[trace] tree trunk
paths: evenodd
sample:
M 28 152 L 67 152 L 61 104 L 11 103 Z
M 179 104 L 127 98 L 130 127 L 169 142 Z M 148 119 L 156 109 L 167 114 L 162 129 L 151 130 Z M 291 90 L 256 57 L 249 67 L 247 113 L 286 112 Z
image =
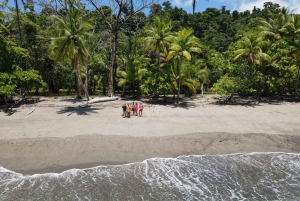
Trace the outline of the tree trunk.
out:
M 182 63 L 180 60 L 179 65 L 179 73 L 178 82 L 178 86 L 177 101 L 177 105 L 179 102 L 180 91 L 181 79 L 181 63 Z
M 299 81 L 300 73 L 300 65 L 298 68 L 298 73 L 296 82 L 295 87 L 294 96 L 293 94 L 293 99 L 295 99 L 297 94 Z
M 160 47 L 158 45 L 158 56 L 157 54 L 158 58 L 158 68 L 159 72 L 161 72 L 160 63 Z M 160 73 L 159 74 L 160 76 Z
M 86 73 L 85 85 L 84 90 L 85 88 L 85 95 L 87 99 L 88 100 L 89 100 L 88 85 L 88 64 L 89 63 L 85 62 L 85 75 Z
M 15 0 L 16 10 L 17 14 L 18 28 L 20 40 L 20 46 L 22 46 L 22 37 L 20 25 L 20 20 L 19 11 L 18 0 Z
M 110 61 L 109 78 L 109 88 L 108 92 L 110 97 L 114 97 L 114 71 L 116 67 L 116 51 L 117 37 L 117 33 L 113 33 L 113 36 L 111 40 L 111 50 L 110 48 L 111 56 Z
M 261 90 L 261 85 L 259 80 L 257 91 L 257 97 L 255 97 L 259 100 L 260 100 Z
M 80 80 L 81 80 L 79 68 L 78 65 L 79 67 L 78 60 L 76 59 L 72 59 L 72 64 L 74 71 L 75 69 L 77 84 L 77 95 L 76 99 L 80 99 L 82 98 L 81 95 L 81 84 Z

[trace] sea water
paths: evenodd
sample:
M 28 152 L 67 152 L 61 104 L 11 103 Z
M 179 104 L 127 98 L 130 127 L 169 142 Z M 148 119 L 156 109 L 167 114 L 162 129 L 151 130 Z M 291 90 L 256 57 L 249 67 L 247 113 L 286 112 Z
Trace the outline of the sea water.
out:
M 59 174 L 55 173 L 28 175 L 23 175 L 0 167 L 0 200 L 10 201 L 21 200 L 102 200 L 106 201 L 113 200 L 157 200 L 161 201 L 190 200 L 300 200 L 300 154 L 274 153 L 252 153 L 250 154 L 208 155 L 198 155 L 180 156 L 176 158 L 152 158 L 139 163 L 135 163 L 115 166 L 102 166 L 86 169 L 74 169 L 68 170 Z

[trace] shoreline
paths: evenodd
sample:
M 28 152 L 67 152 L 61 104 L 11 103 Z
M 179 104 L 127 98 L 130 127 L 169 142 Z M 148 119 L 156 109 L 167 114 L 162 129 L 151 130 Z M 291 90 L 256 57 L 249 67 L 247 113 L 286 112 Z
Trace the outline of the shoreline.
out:
M 57 138 L 0 140 L 0 156 L 1 166 L 7 169 L 24 174 L 59 173 L 69 169 L 79 169 L 90 168 L 102 165 L 119 165 L 136 162 L 141 162 L 147 159 L 159 157 L 166 158 L 175 158 L 181 155 L 213 155 L 243 153 L 260 152 L 273 152 L 300 153 L 300 135 L 294 135 L 263 134 L 253 133 L 243 134 L 229 133 L 193 133 L 193 134 L 159 137 L 114 136 L 98 135 L 87 135 L 64 138 Z
M 0 111 L 0 166 L 13 171 L 25 174 L 56 172 L 61 172 L 68 169 L 77 168 L 89 168 L 101 165 L 117 165 L 138 162 L 155 157 L 173 158 L 184 155 L 223 154 L 260 152 L 277 152 L 300 153 L 300 103 L 282 103 L 270 104 L 266 103 L 239 105 L 218 105 L 212 104 L 216 97 L 185 99 L 182 105 L 162 105 L 143 102 L 144 108 L 143 117 L 121 118 L 122 104 L 133 101 L 127 100 L 119 100 L 94 104 L 88 107 L 82 107 L 84 101 L 80 101 L 72 99 L 57 99 L 44 101 L 29 105 L 22 105 L 15 109 L 14 115 L 6 116 L 4 112 Z M 30 114 L 25 116 L 34 106 L 35 110 Z

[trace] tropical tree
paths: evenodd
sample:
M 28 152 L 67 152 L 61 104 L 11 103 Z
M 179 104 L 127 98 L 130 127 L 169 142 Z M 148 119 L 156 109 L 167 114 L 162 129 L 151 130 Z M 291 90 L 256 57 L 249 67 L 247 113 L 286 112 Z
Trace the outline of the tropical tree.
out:
M 132 87 L 133 91 L 133 95 L 134 95 L 136 87 L 139 87 L 139 83 L 147 71 L 146 66 L 148 65 L 149 61 L 149 59 L 145 58 L 144 55 L 135 55 L 131 57 L 128 63 L 128 66 L 125 71 L 123 70 L 119 70 L 117 71 L 117 75 L 121 77 L 120 78 L 118 84 L 119 86 L 123 86 L 127 84 Z
M 299 57 L 300 47 L 299 49 L 300 43 L 300 19 L 299 15 L 290 15 L 286 23 L 281 30 L 285 36 L 287 36 L 286 40 L 287 40 L 292 47 L 291 53 L 289 54 L 295 58 L 298 58 L 298 62 L 299 62 Z M 296 80 L 295 84 L 294 97 L 295 99 L 297 92 L 299 83 L 300 73 L 300 64 L 298 63 L 298 71 Z
M 271 62 L 271 58 L 267 53 L 263 52 L 263 48 L 264 48 L 268 45 L 268 41 L 264 40 L 264 38 L 263 37 L 259 37 L 255 34 L 251 34 L 251 35 L 243 37 L 242 39 L 237 42 L 237 46 L 239 49 L 234 52 L 235 55 L 234 60 L 238 60 L 241 57 L 245 59 L 245 63 L 243 67 L 240 72 L 240 78 L 241 80 L 241 75 L 243 71 L 244 71 L 246 66 L 261 65 L 262 65 L 262 61 L 265 60 L 269 62 Z M 241 81 L 240 84 L 241 86 Z
M 167 38 L 170 36 L 171 32 L 171 25 L 170 21 L 167 17 L 166 15 L 162 15 L 154 17 L 154 22 L 150 24 L 144 28 L 146 36 L 141 38 L 140 40 L 146 44 L 145 49 L 145 51 L 154 50 L 155 53 L 156 51 L 157 57 L 157 66 L 160 71 L 161 69 L 161 52 L 166 52 L 167 50 L 167 45 L 168 43 Z
M 192 64 L 190 61 L 186 60 L 181 64 L 182 69 L 180 74 L 181 80 L 181 85 L 186 87 L 193 93 L 197 93 L 197 90 L 201 89 L 203 93 L 203 83 L 209 84 L 208 74 L 209 76 L 209 70 L 201 64 L 200 60 L 197 60 L 195 64 Z M 176 89 L 178 82 L 177 84 L 179 77 L 179 70 L 180 66 L 179 65 L 180 63 L 178 59 L 173 59 L 170 66 L 171 72 L 172 86 L 172 90 Z
M 54 20 L 54 31 L 58 34 L 52 40 L 50 47 L 51 51 L 51 55 L 55 61 L 63 61 L 69 59 L 71 60 L 72 67 L 76 74 L 77 80 L 77 98 L 81 98 L 81 88 L 83 85 L 80 74 L 80 63 L 83 64 L 89 54 L 87 43 L 92 35 L 88 32 L 92 27 L 89 23 L 87 18 L 85 18 L 82 12 L 73 7 L 68 10 L 67 17 L 65 20 L 60 17 L 52 15 L 52 19 Z M 87 99 L 89 99 L 88 94 L 86 87 L 83 87 L 86 95 Z
M 5 26 L 4 21 L 5 17 L 5 13 L 4 12 L 0 10 L 0 33 L 4 32 L 5 33 L 9 34 L 9 31 L 7 27 Z
M 111 7 L 103 6 L 101 0 L 88 0 L 92 5 L 100 14 L 103 18 L 105 22 L 110 33 L 110 64 L 109 62 L 110 67 L 109 76 L 109 95 L 113 97 L 114 95 L 114 80 L 117 68 L 117 42 L 121 28 L 127 23 L 128 23 L 131 18 L 150 6 L 155 1 L 151 0 L 145 0 L 137 1 L 129 0 L 131 1 L 125 0 L 109 0 L 108 3 Z M 126 12 L 126 11 L 130 8 L 130 12 Z
M 178 74 L 178 86 L 177 101 L 177 105 L 179 101 L 180 90 L 181 80 L 181 71 L 183 60 L 185 59 L 189 61 L 191 60 L 191 54 L 192 52 L 201 53 L 200 42 L 200 40 L 196 37 L 192 35 L 193 33 L 193 29 L 183 29 L 179 31 L 175 37 L 171 37 L 169 38 L 173 41 L 170 46 L 169 50 L 170 50 L 166 58 L 167 62 L 168 61 L 172 59 L 178 59 L 179 63 Z

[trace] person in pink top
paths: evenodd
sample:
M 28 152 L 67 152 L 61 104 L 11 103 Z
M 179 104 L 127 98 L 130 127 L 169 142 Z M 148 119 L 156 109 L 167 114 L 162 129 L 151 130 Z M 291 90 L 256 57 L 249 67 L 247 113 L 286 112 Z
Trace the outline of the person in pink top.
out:
M 135 116 L 138 116 L 138 103 L 136 101 L 134 108 Z
M 143 108 L 143 104 L 141 103 L 140 102 L 139 111 L 139 116 L 143 117 L 142 116 Z

